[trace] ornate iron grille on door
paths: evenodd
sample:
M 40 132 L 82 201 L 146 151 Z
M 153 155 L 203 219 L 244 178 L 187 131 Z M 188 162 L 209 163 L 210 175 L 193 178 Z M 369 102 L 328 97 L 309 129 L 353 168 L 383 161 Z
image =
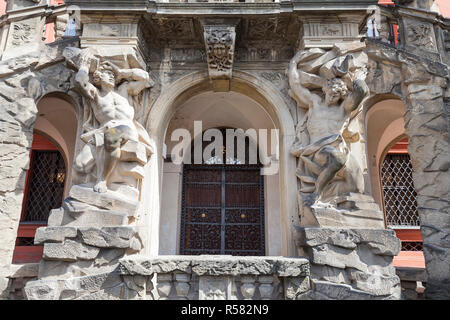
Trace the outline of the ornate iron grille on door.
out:
M 416 193 L 413 185 L 411 161 L 408 154 L 388 154 L 383 162 L 381 170 L 382 185 L 384 198 L 387 225 L 391 227 L 408 226 L 419 226 L 420 224 L 417 206 Z
M 31 168 L 30 185 L 27 194 L 26 205 L 24 215 L 22 222 L 38 222 L 47 223 L 48 217 L 51 209 L 57 208 L 61 206 L 66 175 L 66 171 L 63 157 L 59 151 L 46 151 L 34 150 L 32 155 L 31 164 Z
M 183 176 L 182 220 L 181 229 L 181 254 L 191 255 L 206 254 L 253 255 L 265 255 L 264 225 L 264 200 L 263 177 L 260 173 L 260 166 L 256 165 L 185 165 Z

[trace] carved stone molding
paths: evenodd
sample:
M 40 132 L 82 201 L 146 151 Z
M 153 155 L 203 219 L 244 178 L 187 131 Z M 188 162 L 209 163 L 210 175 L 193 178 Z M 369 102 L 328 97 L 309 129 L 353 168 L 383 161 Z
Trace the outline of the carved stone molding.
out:
M 229 84 L 232 74 L 235 50 L 236 29 L 236 21 L 234 20 L 226 23 L 214 23 L 202 21 L 203 26 L 206 54 L 209 76 L 212 81 L 214 90 L 217 91 L 229 91 Z
M 303 24 L 303 35 L 301 39 L 301 47 L 306 49 L 311 48 L 318 48 L 329 49 L 333 47 L 334 43 L 345 43 L 349 42 L 360 41 L 362 35 L 360 31 L 364 23 L 360 15 L 355 14 L 341 15 L 329 15 L 325 16 L 317 15 L 303 15 L 299 17 L 299 21 Z

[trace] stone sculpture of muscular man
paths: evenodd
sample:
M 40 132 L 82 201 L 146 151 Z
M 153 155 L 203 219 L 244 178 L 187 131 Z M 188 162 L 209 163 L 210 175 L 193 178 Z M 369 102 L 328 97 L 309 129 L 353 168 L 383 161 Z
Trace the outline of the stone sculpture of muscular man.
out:
M 356 79 L 353 83 L 353 88 L 349 89 L 344 80 L 340 77 L 348 73 L 348 66 L 352 59 L 351 55 L 347 56 L 342 64 L 333 66 L 334 75 L 340 75 L 331 79 L 325 80 L 323 88 L 324 98 L 306 88 L 303 84 L 308 74 L 298 69 L 298 65 L 305 52 L 299 51 L 291 61 L 288 70 L 291 96 L 298 102 L 300 106 L 308 110 L 305 121 L 303 125 L 307 132 L 303 132 L 299 142 L 294 145 L 291 153 L 299 158 L 304 169 L 297 171 L 297 177 L 308 187 L 303 187 L 301 191 L 307 193 L 315 193 L 317 198 L 322 197 L 326 187 L 326 197 L 348 192 L 362 192 L 363 186 L 362 176 L 357 172 L 356 163 L 349 163 L 350 156 L 344 137 L 352 112 L 358 108 L 363 100 L 370 92 L 364 80 Z M 339 181 L 335 187 L 328 185 L 338 176 Z
M 119 147 L 128 140 L 139 141 L 139 135 L 134 118 L 135 112 L 127 97 L 138 95 L 142 90 L 150 86 L 150 81 L 148 73 L 141 69 L 121 69 L 107 61 L 101 62 L 97 69 L 93 74 L 93 81 L 94 85 L 90 83 L 89 72 L 92 57 L 88 54 L 83 54 L 80 60 L 80 66 L 75 78 L 75 84 L 86 99 L 97 122 L 96 126 L 88 128 L 81 138 L 86 144 L 77 158 L 78 167 L 85 172 L 89 172 L 95 164 L 97 168 L 97 180 L 93 188 L 97 192 L 107 192 L 107 180 L 111 175 L 120 159 L 121 151 Z M 93 154 L 90 144 L 95 146 L 95 154 Z M 116 91 L 114 90 L 119 83 Z

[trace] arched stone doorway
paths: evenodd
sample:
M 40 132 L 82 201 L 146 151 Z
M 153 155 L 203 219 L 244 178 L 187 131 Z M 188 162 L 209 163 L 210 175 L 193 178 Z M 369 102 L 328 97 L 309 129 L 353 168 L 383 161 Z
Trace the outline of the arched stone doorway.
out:
M 182 122 L 188 119 L 192 130 L 193 120 L 203 120 L 203 129 L 222 127 L 268 129 L 279 129 L 279 135 L 277 140 L 279 151 L 278 174 L 264 176 L 266 220 L 266 255 L 281 255 L 290 256 L 295 255 L 295 247 L 292 237 L 292 227 L 297 219 L 297 184 L 295 176 L 295 160 L 288 152 L 295 138 L 294 122 L 287 106 L 279 92 L 268 83 L 242 72 L 235 72 L 230 93 L 213 93 L 206 72 L 199 72 L 176 81 L 170 90 L 163 92 L 152 108 L 147 125 L 148 130 L 156 145 L 155 152 L 151 164 L 147 169 L 149 179 L 144 181 L 144 190 L 153 190 L 152 195 L 142 200 L 144 209 L 159 213 L 152 216 L 148 215 L 146 224 L 150 226 L 148 244 L 149 254 L 179 254 L 179 220 L 181 209 L 181 169 L 164 161 L 172 146 L 169 142 L 172 128 L 184 127 Z M 172 186 L 178 186 L 175 199 L 165 192 L 169 179 Z M 168 210 L 172 211 L 172 222 L 168 221 Z M 220 114 L 211 111 L 220 109 Z M 186 110 L 195 110 L 195 114 Z M 188 116 L 182 114 L 184 109 Z M 204 112 L 209 108 L 209 112 Z
M 165 143 L 168 153 L 164 164 L 163 187 L 163 202 L 160 235 L 172 234 L 160 245 L 160 254 L 202 254 L 269 255 L 281 255 L 281 241 L 278 161 L 276 160 L 278 143 L 274 123 L 259 104 L 242 94 L 234 92 L 223 93 L 205 92 L 190 99 L 179 107 L 168 126 Z M 203 157 L 201 164 L 194 164 L 194 157 L 191 152 L 190 164 L 175 164 L 171 162 L 170 156 L 177 142 L 172 141 L 172 133 L 179 128 L 185 128 L 196 141 L 199 137 L 195 132 L 195 125 L 202 125 L 203 152 L 209 143 L 205 140 L 210 128 L 222 133 L 221 143 L 226 156 L 217 164 L 212 164 L 209 156 Z M 245 159 L 238 159 L 236 150 L 233 150 L 234 158 L 227 156 L 228 143 L 237 142 L 232 145 L 237 149 L 238 141 L 229 141 L 224 128 L 232 132 L 239 128 L 244 132 L 255 132 L 257 147 L 251 137 L 245 139 Z M 270 154 L 272 159 L 265 168 L 267 172 L 261 171 L 259 159 L 257 149 L 261 151 L 260 155 L 265 158 Z M 191 214 L 202 210 L 205 217 L 191 221 Z M 267 140 L 258 139 L 266 133 Z M 175 207 L 172 199 L 178 199 Z M 233 217 L 239 212 L 239 218 Z M 272 135 L 274 143 L 271 147 Z

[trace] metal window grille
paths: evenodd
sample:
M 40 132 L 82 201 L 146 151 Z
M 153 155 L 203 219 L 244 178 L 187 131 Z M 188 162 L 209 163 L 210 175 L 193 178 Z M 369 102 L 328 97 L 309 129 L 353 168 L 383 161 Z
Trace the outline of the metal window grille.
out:
M 260 256 L 265 254 L 264 219 L 264 199 L 263 178 L 260 174 L 260 166 L 256 165 L 185 165 L 183 176 L 183 196 L 181 234 L 181 244 L 180 248 L 181 254 L 191 255 L 206 254 L 221 254 L 243 256 Z
M 401 246 L 401 251 L 423 251 L 423 242 L 417 241 L 402 241 Z
M 34 243 L 34 237 L 18 237 L 16 240 L 16 246 L 35 246 Z
M 31 162 L 30 182 L 27 197 L 25 210 L 22 222 L 42 222 L 46 223 L 48 219 L 49 214 L 52 209 L 60 207 L 62 202 L 66 173 L 64 159 L 59 151 L 47 151 L 33 150 Z
M 389 227 L 410 226 L 419 226 L 420 222 L 417 207 L 417 195 L 413 186 L 412 169 L 410 158 L 408 154 L 388 154 L 385 159 L 382 165 L 381 170 L 382 187 L 383 191 L 387 224 Z

